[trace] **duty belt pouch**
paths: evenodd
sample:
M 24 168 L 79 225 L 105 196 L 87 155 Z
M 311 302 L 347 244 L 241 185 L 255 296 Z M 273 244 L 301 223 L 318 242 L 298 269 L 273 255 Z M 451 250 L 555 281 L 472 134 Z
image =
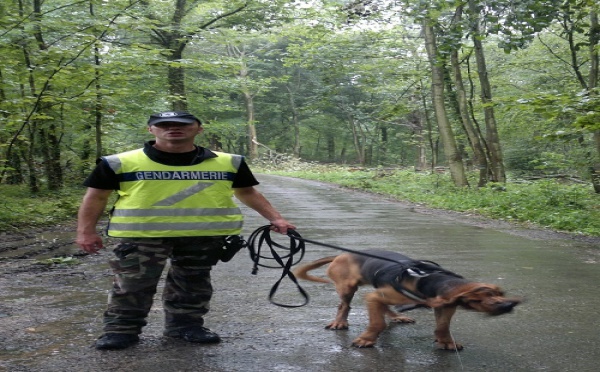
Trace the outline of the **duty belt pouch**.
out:
M 227 262 L 231 260 L 242 248 L 246 247 L 246 243 L 242 236 L 237 235 L 233 235 L 225 238 L 223 250 L 220 259 L 223 262 Z

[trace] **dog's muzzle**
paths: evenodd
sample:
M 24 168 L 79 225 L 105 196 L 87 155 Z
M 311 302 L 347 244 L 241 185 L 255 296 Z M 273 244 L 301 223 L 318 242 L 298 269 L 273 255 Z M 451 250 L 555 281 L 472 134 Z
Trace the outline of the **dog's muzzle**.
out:
M 495 316 L 504 314 L 512 312 L 512 311 L 516 305 L 517 306 L 520 302 L 519 300 L 511 300 L 507 301 L 501 302 L 495 305 L 493 311 L 489 313 L 490 315 Z

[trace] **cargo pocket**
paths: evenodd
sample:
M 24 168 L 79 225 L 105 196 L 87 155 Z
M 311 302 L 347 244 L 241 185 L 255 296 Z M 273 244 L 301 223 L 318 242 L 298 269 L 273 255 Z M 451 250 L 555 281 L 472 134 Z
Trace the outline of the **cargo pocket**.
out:
M 113 251 L 116 257 L 108 261 L 112 269 L 115 274 L 140 273 L 140 261 L 138 253 L 137 245 L 132 243 L 120 243 Z
M 178 244 L 174 250 L 171 259 L 171 264 L 182 267 L 208 267 L 216 265 L 221 257 L 223 249 L 225 236 L 218 236 L 216 237 L 197 237 L 183 238 L 179 239 Z

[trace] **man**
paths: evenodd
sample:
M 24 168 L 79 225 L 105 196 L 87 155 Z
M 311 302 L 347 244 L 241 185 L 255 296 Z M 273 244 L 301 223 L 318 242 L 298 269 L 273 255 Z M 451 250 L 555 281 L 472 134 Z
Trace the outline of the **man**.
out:
M 95 342 L 96 349 L 124 349 L 138 342 L 142 327 L 147 324 L 146 319 L 161 275 L 168 259 L 170 264 L 162 296 L 165 315 L 165 336 L 174 337 L 197 343 L 215 343 L 221 341 L 219 336 L 203 326 L 212 293 L 210 270 L 220 259 L 227 260 L 224 248 L 228 236 L 238 236 L 242 229 L 243 217 L 232 196 L 256 211 L 269 221 L 274 231 L 284 234 L 295 227 L 283 218 L 261 193 L 254 188 L 258 183 L 242 156 L 211 151 L 194 144 L 195 137 L 203 131 L 202 122 L 187 112 L 164 112 L 150 115 L 147 129 L 156 139 L 145 143 L 144 148 L 113 155 L 102 157 L 94 170 L 84 183 L 88 188 L 78 212 L 77 243 L 87 253 L 97 253 L 104 245 L 96 230 L 97 223 L 104 212 L 110 195 L 117 189 L 118 198 L 110 214 L 107 235 L 121 239 L 109 263 L 115 275 L 103 321 L 104 334 Z

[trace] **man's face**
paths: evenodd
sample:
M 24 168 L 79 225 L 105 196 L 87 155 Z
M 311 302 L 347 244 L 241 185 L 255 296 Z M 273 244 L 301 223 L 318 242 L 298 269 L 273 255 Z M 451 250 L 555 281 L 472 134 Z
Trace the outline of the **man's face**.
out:
M 153 134 L 156 137 L 157 141 L 176 141 L 176 142 L 193 140 L 195 136 L 202 132 L 203 128 L 197 122 L 190 124 L 174 122 L 162 122 L 148 127 L 149 132 Z

